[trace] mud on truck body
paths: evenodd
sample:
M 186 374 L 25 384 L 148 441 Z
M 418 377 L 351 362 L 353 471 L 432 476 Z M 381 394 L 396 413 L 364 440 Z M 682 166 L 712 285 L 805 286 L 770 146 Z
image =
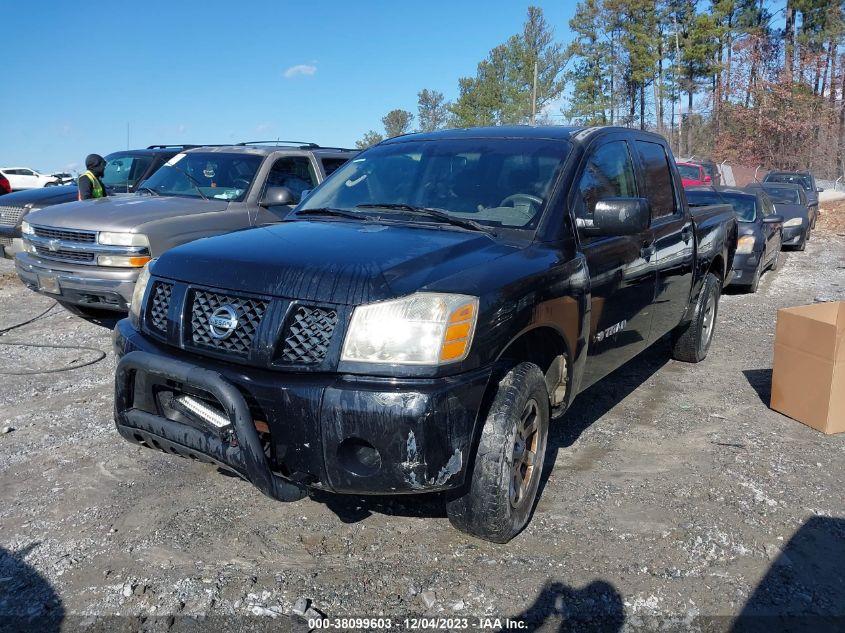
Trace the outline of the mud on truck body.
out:
M 280 500 L 295 500 L 314 490 L 357 495 L 444 492 L 449 520 L 458 528 L 490 541 L 506 542 L 528 524 L 543 469 L 550 418 L 563 414 L 576 395 L 669 333 L 675 359 L 700 362 L 711 344 L 720 293 L 731 267 L 737 224 L 730 206 L 701 207 L 691 213 L 665 139 L 645 132 L 610 128 L 496 127 L 408 135 L 380 143 L 342 166 L 280 224 L 203 240 L 172 249 L 148 266 L 136 287 L 129 319 L 120 321 L 113 335 L 118 358 L 115 416 L 118 432 L 130 442 L 223 466 Z

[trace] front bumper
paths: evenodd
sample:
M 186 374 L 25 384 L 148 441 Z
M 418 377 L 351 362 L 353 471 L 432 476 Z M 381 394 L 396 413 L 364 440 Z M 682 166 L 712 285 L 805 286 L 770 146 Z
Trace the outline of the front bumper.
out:
M 732 278 L 729 285 L 734 286 L 743 286 L 752 284 L 762 253 L 753 252 L 746 254 L 735 254 L 732 269 Z
M 260 488 L 265 494 L 284 500 L 297 497 L 290 487 L 307 487 L 348 494 L 399 494 L 447 490 L 462 486 L 475 442 L 477 419 L 493 368 L 437 379 L 391 379 L 333 374 L 281 373 L 219 362 L 149 341 L 122 319 L 113 332 L 115 352 L 120 359 L 116 383 L 115 418 L 118 432 L 128 441 L 215 463 L 233 471 Z M 232 423 L 224 433 L 200 421 L 173 415 L 161 399 L 172 394 L 186 394 L 213 401 Z
M 788 227 L 783 228 L 783 239 L 782 246 L 799 246 L 805 238 L 807 227 L 803 225 L 800 226 Z
M 135 284 L 140 272 L 140 268 L 122 269 L 77 265 L 61 262 L 56 262 L 34 256 L 29 253 L 23 252 L 16 255 L 15 264 L 18 275 L 27 287 L 46 296 L 86 307 L 124 312 L 128 310 Z M 55 279 L 58 285 L 59 293 L 42 291 L 42 283 L 45 278 Z

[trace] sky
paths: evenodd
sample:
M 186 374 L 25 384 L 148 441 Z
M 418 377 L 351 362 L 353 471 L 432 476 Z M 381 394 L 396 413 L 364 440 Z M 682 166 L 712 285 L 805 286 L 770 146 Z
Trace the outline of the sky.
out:
M 29 167 L 49 172 L 84 169 L 84 156 L 157 144 L 226 143 L 277 138 L 349 147 L 369 129 L 382 130 L 381 117 L 398 107 L 416 113 L 418 91 L 424 88 L 442 91 L 448 100 L 456 98 L 458 77 L 475 75 L 476 66 L 491 49 L 522 29 L 529 3 L 542 7 L 560 42 L 570 40 L 568 25 L 576 1 L 463 0 L 323 2 L 186 0 L 105 3 L 94 0 L 80 5 L 10 2 L 3 10 L 0 87 L 0 166 Z

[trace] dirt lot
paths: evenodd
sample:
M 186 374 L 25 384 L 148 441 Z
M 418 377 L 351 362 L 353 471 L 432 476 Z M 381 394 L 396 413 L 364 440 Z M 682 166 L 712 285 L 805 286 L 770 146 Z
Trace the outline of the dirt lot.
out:
M 737 616 L 763 613 L 838 616 L 838 620 L 819 620 L 816 627 L 845 626 L 845 436 L 825 436 L 767 409 L 776 308 L 845 297 L 845 203 L 823 215 L 806 253 L 788 253 L 779 272 L 766 274 L 756 296 L 729 294 L 722 299 L 715 341 L 706 362 L 691 366 L 669 360 L 668 345 L 662 342 L 582 395 L 550 438 L 551 467 L 533 520 L 524 533 L 504 547 L 474 540 L 450 528 L 439 498 L 412 501 L 324 498 L 283 505 L 264 497 L 249 485 L 207 466 L 130 445 L 118 437 L 111 421 L 113 360 L 108 329 L 70 316 L 57 306 L 30 325 L 7 332 L 0 341 L 86 346 L 108 352 L 104 360 L 77 370 L 9 376 L 10 371 L 58 369 L 98 358 L 94 351 L 0 345 L 0 429 L 0 482 L 0 630 L 15 628 L 34 616 L 39 627 L 95 626 L 110 631 L 130 619 L 97 620 L 97 615 L 145 616 L 139 630 L 177 630 L 195 621 L 179 615 L 239 616 L 231 623 L 272 624 L 279 631 L 302 622 L 286 619 L 302 596 L 329 617 L 386 615 L 399 620 L 408 614 L 465 618 L 469 629 L 485 628 L 477 616 L 518 617 L 543 630 L 731 629 Z M 0 260 L 0 329 L 34 317 L 52 304 L 19 285 L 9 261 Z

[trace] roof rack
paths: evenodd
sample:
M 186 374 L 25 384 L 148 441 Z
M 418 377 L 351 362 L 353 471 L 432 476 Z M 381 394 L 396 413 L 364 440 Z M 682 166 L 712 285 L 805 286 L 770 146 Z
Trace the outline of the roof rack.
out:
M 333 147 L 319 146 L 319 149 L 324 150 L 330 150 L 345 151 L 358 152 L 362 150 L 358 149 L 341 147 Z
M 237 143 L 238 146 L 263 145 L 271 145 L 275 146 L 284 145 L 292 145 L 310 149 L 319 148 L 320 146 L 314 143 L 300 141 L 280 140 L 263 140 L 261 141 L 252 141 Z
M 159 144 L 157 145 L 151 145 L 146 148 L 149 149 L 161 149 L 180 148 L 187 149 L 199 147 L 203 145 L 189 144 Z

